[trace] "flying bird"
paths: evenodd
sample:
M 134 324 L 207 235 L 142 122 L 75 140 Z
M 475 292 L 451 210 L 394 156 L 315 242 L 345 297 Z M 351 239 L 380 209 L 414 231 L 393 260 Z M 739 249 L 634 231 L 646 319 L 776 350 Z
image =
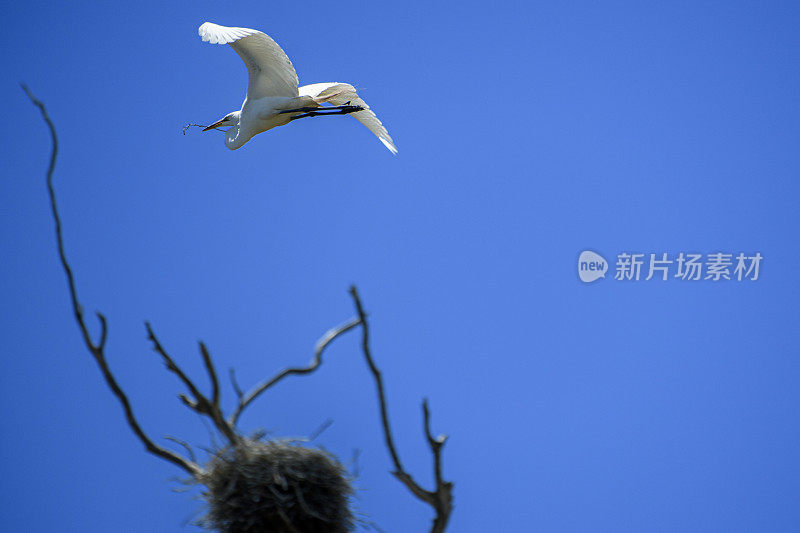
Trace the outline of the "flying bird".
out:
M 350 114 L 367 127 L 392 153 L 397 154 L 397 149 L 387 130 L 366 103 L 358 96 L 354 87 L 346 83 L 317 83 L 298 87 L 298 77 L 290 60 L 277 43 L 265 33 L 252 29 L 222 26 L 206 21 L 199 28 L 198 32 L 202 39 L 212 44 L 229 44 L 242 59 L 247 67 L 249 78 L 247 93 L 241 109 L 230 113 L 218 121 L 206 127 L 203 131 L 229 126 L 225 138 L 225 145 L 232 150 L 238 149 L 250 140 L 254 135 L 301 118 L 334 114 Z

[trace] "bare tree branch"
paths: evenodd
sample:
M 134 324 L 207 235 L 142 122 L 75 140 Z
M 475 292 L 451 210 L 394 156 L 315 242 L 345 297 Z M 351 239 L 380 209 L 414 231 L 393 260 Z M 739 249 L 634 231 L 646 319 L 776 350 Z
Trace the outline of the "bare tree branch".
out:
M 419 485 L 410 474 L 405 471 L 399 458 L 393 439 L 388 414 L 388 409 L 381 372 L 376 365 L 372 356 L 369 341 L 369 327 L 366 314 L 355 286 L 351 286 L 350 292 L 355 305 L 362 331 L 362 350 L 375 382 L 378 395 L 381 419 L 386 444 L 395 468 L 394 475 L 419 499 L 433 507 L 436 514 L 431 527 L 431 533 L 444 533 L 452 510 L 452 493 L 453 483 L 443 480 L 441 465 L 441 450 L 446 440 L 445 436 L 433 438 L 430 429 L 430 416 L 427 399 L 423 401 L 423 414 L 425 435 L 434 457 L 434 469 L 436 488 L 433 492 L 426 490 Z
M 244 394 L 238 383 L 235 374 L 235 370 L 232 366 L 229 370 L 229 375 L 232 387 L 236 394 L 238 399 L 241 400 Z
M 441 435 L 435 438 L 432 436 L 430 428 L 430 415 L 427 398 L 423 400 L 423 414 L 425 434 L 434 457 L 434 473 L 436 488 L 433 494 L 435 499 L 433 504 L 437 512 L 432 528 L 432 533 L 440 533 L 445 530 L 452 510 L 452 495 L 453 483 L 443 480 L 442 474 L 441 457 L 442 449 L 448 437 L 445 435 Z
M 145 322 L 149 340 L 153 343 L 153 350 L 161 356 L 168 370 L 175 374 L 184 383 L 194 399 L 187 398 L 184 394 L 179 396 L 185 405 L 196 412 L 209 417 L 213 422 L 218 431 L 224 435 L 231 444 L 236 444 L 240 438 L 232 426 L 226 421 L 219 404 L 219 388 L 215 370 L 209 354 L 202 343 L 200 343 L 201 353 L 212 381 L 213 393 L 216 398 L 213 402 L 204 395 L 176 363 L 168 353 L 155 335 L 149 322 Z
M 326 332 L 316 344 L 314 357 L 311 363 L 306 367 L 297 367 L 284 369 L 275 376 L 259 385 L 250 392 L 245 395 L 240 395 L 239 402 L 235 410 L 229 419 L 229 425 L 235 427 L 244 409 L 261 394 L 274 385 L 286 377 L 293 374 L 298 375 L 307 374 L 316 370 L 322 362 L 322 357 L 323 353 L 329 344 L 339 336 L 354 328 L 360 323 L 359 319 L 352 319 L 347 322 Z
M 333 419 L 328 419 L 320 425 L 315 431 L 311 433 L 307 439 L 309 441 L 314 441 L 325 431 L 333 424 Z
M 66 255 L 63 238 L 61 222 L 57 206 L 55 190 L 53 184 L 53 176 L 58 153 L 58 142 L 55 127 L 49 116 L 43 103 L 34 96 L 27 86 L 21 84 L 22 88 L 31 101 L 39 110 L 50 131 L 52 142 L 52 148 L 49 166 L 47 172 L 47 184 L 52 214 L 55 224 L 57 244 L 60 261 L 67 278 L 72 306 L 75 318 L 86 346 L 98 365 L 107 384 L 122 406 L 129 426 L 144 445 L 147 451 L 178 466 L 196 478 L 202 470 L 196 463 L 157 445 L 146 435 L 135 417 L 128 398 L 119 385 L 111 372 L 107 363 L 104 350 L 107 338 L 107 320 L 100 312 L 96 313 L 102 329 L 97 343 L 93 342 L 83 317 L 83 309 L 78 298 L 74 276 Z
M 194 462 L 196 462 L 196 459 L 194 451 L 188 443 L 182 440 L 172 436 L 167 435 L 163 437 L 179 445 L 185 449 L 190 459 Z
M 199 347 L 204 363 L 212 384 L 212 401 L 214 408 L 221 411 L 220 402 L 220 390 L 219 383 L 214 365 L 210 355 L 204 343 L 200 340 Z
M 425 398 L 422 405 L 423 409 L 424 430 L 428 442 L 434 455 L 434 472 L 437 485 L 441 483 L 442 479 L 441 462 L 441 451 L 447 439 L 446 435 L 439 436 L 436 438 L 433 437 L 430 429 L 430 415 L 427 398 Z

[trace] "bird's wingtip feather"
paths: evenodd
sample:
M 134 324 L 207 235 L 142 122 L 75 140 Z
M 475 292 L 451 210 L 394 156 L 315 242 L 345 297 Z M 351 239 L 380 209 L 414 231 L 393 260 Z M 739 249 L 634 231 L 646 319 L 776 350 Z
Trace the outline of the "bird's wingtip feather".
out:
M 202 41 L 207 42 L 211 41 L 210 31 L 213 24 L 207 21 L 199 26 L 198 30 L 198 34 L 202 39 Z
M 228 27 L 209 22 L 205 22 L 198 28 L 198 33 L 204 41 L 214 44 L 228 44 L 233 43 L 245 37 L 255 34 L 262 34 L 262 32 L 246 28 L 232 27 Z
M 379 137 L 379 140 L 383 143 L 385 147 L 391 151 L 394 155 L 398 155 L 398 150 L 392 141 L 387 139 L 383 137 Z

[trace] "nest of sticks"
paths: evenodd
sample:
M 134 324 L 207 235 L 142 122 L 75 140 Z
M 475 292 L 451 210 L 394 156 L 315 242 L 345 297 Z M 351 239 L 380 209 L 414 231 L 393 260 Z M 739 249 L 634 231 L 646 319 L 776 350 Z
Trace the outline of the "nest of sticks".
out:
M 354 518 L 350 508 L 350 502 L 353 491 L 351 480 L 342 464 L 331 454 L 324 450 L 303 446 L 295 441 L 268 440 L 254 439 L 241 439 L 237 447 L 229 446 L 216 453 L 205 467 L 200 482 L 207 488 L 203 494 L 209 509 L 201 522 L 205 527 L 225 533 L 343 533 L 354 530 Z

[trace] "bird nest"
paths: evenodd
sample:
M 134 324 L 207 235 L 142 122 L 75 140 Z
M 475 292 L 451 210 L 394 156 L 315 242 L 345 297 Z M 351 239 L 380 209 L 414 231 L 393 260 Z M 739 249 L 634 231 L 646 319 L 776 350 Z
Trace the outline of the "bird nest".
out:
M 349 504 L 353 491 L 347 471 L 333 455 L 323 450 L 305 447 L 290 441 L 266 441 L 244 438 L 234 447 L 230 446 L 219 451 L 207 464 L 201 479 L 207 490 L 203 493 L 208 505 L 208 510 L 202 522 L 206 527 L 225 533 L 343 533 L 354 530 L 354 520 Z

